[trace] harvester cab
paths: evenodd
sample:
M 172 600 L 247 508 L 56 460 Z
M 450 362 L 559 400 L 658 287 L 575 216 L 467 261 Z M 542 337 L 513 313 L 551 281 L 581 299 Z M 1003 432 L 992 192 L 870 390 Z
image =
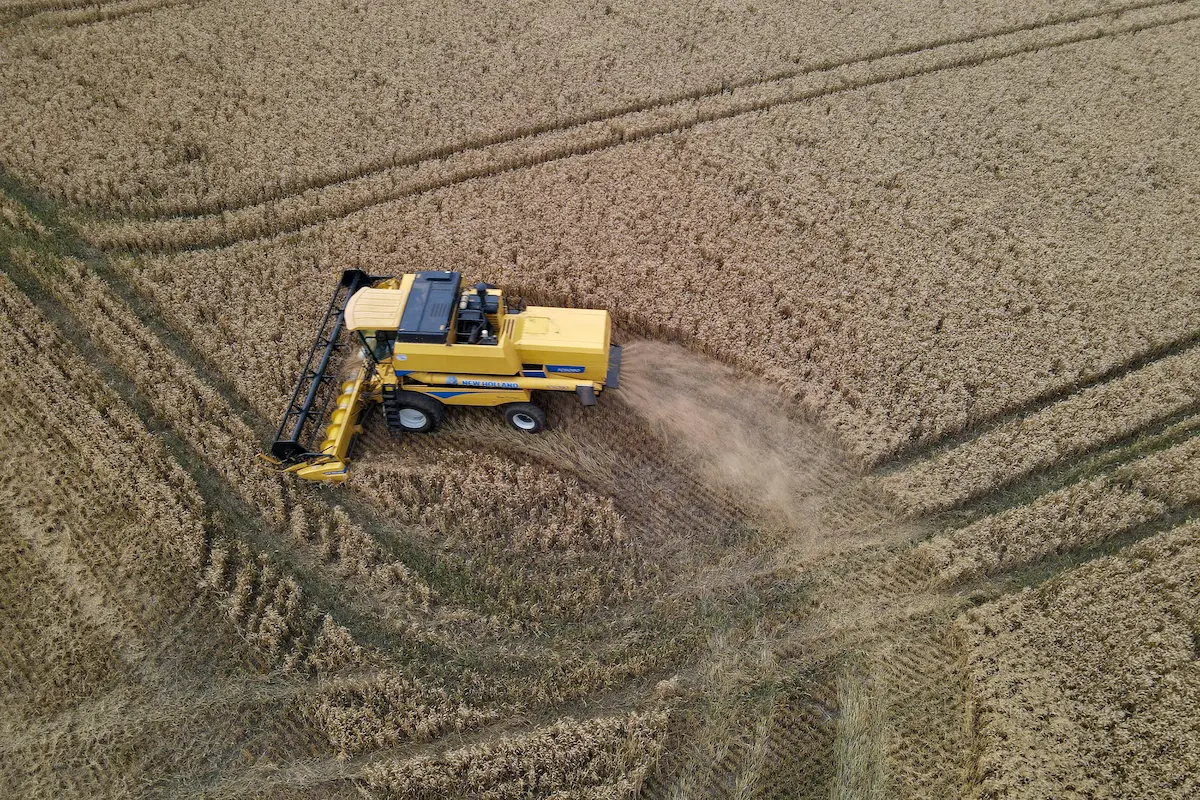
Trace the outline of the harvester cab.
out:
M 572 391 L 583 405 L 596 405 L 598 393 L 618 386 L 622 348 L 611 343 L 611 322 L 607 311 L 508 304 L 500 289 L 484 282 L 464 289 L 457 271 L 426 271 L 398 276 L 372 276 L 360 270 L 347 270 L 340 278 L 265 461 L 308 480 L 339 482 L 344 480 L 364 410 L 379 403 L 392 434 L 431 432 L 442 423 L 447 405 L 501 407 L 505 419 L 515 430 L 535 434 L 546 427 L 546 414 L 533 400 L 533 391 Z

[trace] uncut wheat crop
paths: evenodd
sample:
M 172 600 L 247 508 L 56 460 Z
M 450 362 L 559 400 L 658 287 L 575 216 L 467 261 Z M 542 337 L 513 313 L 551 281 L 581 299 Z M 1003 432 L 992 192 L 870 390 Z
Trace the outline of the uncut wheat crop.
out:
M 772 1 L 481 3 L 237 0 L 0 0 L 0 674 L 0 796 L 28 798 L 781 798 L 1189 798 L 1196 795 L 1200 528 L 1200 2 L 1189 0 L 865 4 Z M 585 409 L 571 395 L 543 393 L 549 429 L 533 437 L 507 428 L 494 409 L 451 408 L 437 433 L 390 435 L 381 414 L 363 416 L 347 482 L 318 486 L 262 464 L 342 269 L 383 275 L 452 268 L 535 304 L 608 309 L 624 353 L 621 383 Z M 343 348 L 333 369 L 346 374 L 359 363 Z

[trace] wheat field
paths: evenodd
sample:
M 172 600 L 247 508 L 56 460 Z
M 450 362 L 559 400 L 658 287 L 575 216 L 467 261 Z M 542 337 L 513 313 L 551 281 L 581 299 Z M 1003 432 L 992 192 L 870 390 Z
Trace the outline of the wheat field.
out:
M 1200 4 L 1195 0 L 846 4 L 803 1 L 420 3 L 391 0 L 0 0 L 0 635 L 0 796 L 18 798 L 738 798 L 1192 798 L 1200 792 L 1200 142 Z M 621 386 L 588 410 L 561 396 L 543 398 L 552 428 L 535 438 L 511 431 L 485 410 L 457 409 L 434 435 L 391 438 L 378 417 L 369 418 L 346 484 L 318 487 L 264 470 L 255 458 L 274 430 L 340 270 L 387 274 L 451 267 L 536 302 L 609 309 L 626 354 Z

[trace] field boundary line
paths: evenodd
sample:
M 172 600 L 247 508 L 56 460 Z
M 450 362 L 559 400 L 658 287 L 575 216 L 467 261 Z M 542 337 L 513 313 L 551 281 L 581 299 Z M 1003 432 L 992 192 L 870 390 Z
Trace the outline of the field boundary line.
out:
M 634 114 L 662 109 L 683 103 L 719 97 L 737 91 L 900 56 L 911 56 L 954 45 L 964 45 L 1056 26 L 1077 24 L 1086 21 L 1169 6 L 1186 5 L 1193 0 L 1145 0 L 1116 8 L 1066 15 L 959 36 L 948 36 L 911 45 L 876 50 L 857 57 L 834 61 L 816 61 L 804 67 L 778 70 L 764 76 L 729 80 L 646 100 L 630 102 L 601 111 L 587 112 L 422 149 L 406 155 L 393 153 L 351 166 L 345 166 L 284 183 L 253 198 L 211 200 L 161 212 L 147 211 L 124 216 L 137 221 L 162 221 L 238 211 L 248 208 L 357 180 L 381 172 L 436 161 L 498 145 L 533 139 L 543 135 L 614 120 Z M 204 2 L 208 0 L 181 0 L 185 2 Z
M 1053 49 L 1200 19 L 1191 0 L 1183 0 L 1124 13 L 1108 13 L 1086 17 L 1081 21 L 1031 27 L 1026 30 L 852 62 L 766 83 L 761 83 L 594 122 L 480 148 L 457 151 L 439 159 L 373 173 L 268 202 L 211 215 L 146 222 L 133 219 L 119 221 L 79 220 L 80 235 L 104 250 L 162 252 L 217 249 L 252 240 L 272 240 L 382 204 L 481 179 L 493 177 L 689 130 L 698 126 L 782 106 Z M 1166 15 L 1154 11 L 1181 6 L 1185 10 Z M 988 45 L 982 53 L 969 45 Z

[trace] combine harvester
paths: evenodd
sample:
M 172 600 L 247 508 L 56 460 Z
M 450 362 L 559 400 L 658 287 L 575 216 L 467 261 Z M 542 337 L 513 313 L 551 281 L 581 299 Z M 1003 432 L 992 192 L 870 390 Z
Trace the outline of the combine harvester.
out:
M 618 385 L 621 348 L 610 343 L 611 325 L 608 311 L 508 305 L 501 291 L 484 282 L 463 291 L 459 272 L 426 271 L 395 277 L 371 276 L 360 270 L 343 271 L 270 450 L 267 463 L 308 480 L 340 482 L 345 479 L 354 441 L 362 429 L 360 418 L 365 408 L 381 403 L 391 433 L 425 433 L 440 426 L 447 406 L 500 406 L 508 423 L 519 432 L 536 433 L 546 428 L 546 413 L 530 399 L 533 390 L 574 392 L 584 406 L 596 405 L 598 392 Z M 348 346 L 360 349 L 362 362 L 348 372 L 346 360 L 334 358 Z

